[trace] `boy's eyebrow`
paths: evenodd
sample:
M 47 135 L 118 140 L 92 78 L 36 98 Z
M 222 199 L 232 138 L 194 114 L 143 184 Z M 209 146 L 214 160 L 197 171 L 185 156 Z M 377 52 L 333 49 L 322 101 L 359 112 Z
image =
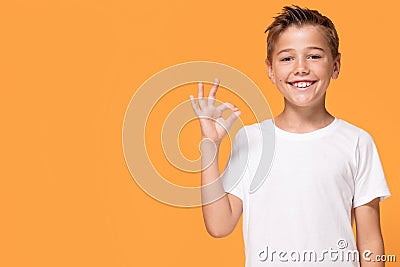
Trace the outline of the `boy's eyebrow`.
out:
M 313 50 L 314 49 L 319 50 L 323 52 L 325 52 L 325 50 L 324 49 L 320 47 L 313 46 L 311 47 L 307 47 L 307 49 Z
M 323 48 L 315 46 L 309 46 L 311 47 L 307 47 L 306 49 L 311 50 L 315 49 L 317 50 L 321 50 L 319 51 L 325 52 L 325 50 Z M 278 52 L 277 55 L 279 55 L 281 53 L 285 52 L 289 52 L 294 50 L 296 49 L 290 48 L 286 48 L 288 49 L 284 49 Z

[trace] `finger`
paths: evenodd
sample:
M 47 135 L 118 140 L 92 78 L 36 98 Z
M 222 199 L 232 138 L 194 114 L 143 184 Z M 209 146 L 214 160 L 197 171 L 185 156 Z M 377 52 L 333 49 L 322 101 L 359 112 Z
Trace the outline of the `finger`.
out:
M 215 78 L 214 83 L 214 84 L 211 89 L 208 96 L 208 105 L 214 105 L 217 91 L 218 90 L 219 82 L 220 82 L 218 78 Z
M 193 95 L 190 95 L 190 99 L 193 110 L 197 113 L 198 111 L 198 107 L 195 100 Z
M 217 111 L 218 110 L 222 112 L 223 112 L 229 109 L 231 110 L 235 110 L 235 108 L 237 109 L 234 105 L 228 102 L 226 102 L 217 107 Z
M 241 111 L 237 109 L 236 109 L 235 113 L 234 111 L 226 120 L 228 130 L 238 118 L 241 114 Z
M 199 82 L 198 85 L 198 101 L 200 109 L 204 107 L 205 107 L 204 93 L 203 83 L 201 82 Z

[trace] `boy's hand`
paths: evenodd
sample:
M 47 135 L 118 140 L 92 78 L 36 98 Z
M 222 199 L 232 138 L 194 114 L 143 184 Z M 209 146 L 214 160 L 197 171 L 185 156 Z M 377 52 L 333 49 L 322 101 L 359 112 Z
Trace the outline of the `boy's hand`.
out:
M 215 100 L 216 94 L 219 84 L 219 80 L 220 79 L 216 78 L 212 87 L 210 91 L 207 99 L 204 98 L 204 90 L 203 85 L 200 81 L 198 84 L 198 106 L 194 98 L 191 94 L 190 98 L 192 105 L 194 111 L 199 118 L 202 134 L 202 138 L 210 139 L 218 145 L 219 145 L 227 133 L 234 122 L 238 117 L 241 113 L 239 109 L 232 104 L 228 102 L 226 102 L 215 108 Z M 226 120 L 222 118 L 222 113 L 229 109 L 234 111 Z

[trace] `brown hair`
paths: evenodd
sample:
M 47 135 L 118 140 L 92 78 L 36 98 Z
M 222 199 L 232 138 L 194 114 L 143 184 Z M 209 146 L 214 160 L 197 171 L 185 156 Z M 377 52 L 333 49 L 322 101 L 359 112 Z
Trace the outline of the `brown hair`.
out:
M 290 26 L 295 26 L 312 25 L 321 26 L 326 35 L 333 59 L 334 57 L 334 60 L 339 53 L 338 49 L 339 45 L 339 38 L 336 30 L 334 25 L 331 20 L 327 17 L 322 15 L 316 10 L 311 10 L 307 8 L 302 8 L 296 5 L 292 5 L 291 7 L 287 6 L 284 6 L 281 13 L 274 17 L 274 20 L 267 28 L 264 33 L 268 32 L 267 41 L 267 59 L 269 63 L 272 63 L 272 55 L 274 51 L 274 46 L 280 35 L 283 32 Z

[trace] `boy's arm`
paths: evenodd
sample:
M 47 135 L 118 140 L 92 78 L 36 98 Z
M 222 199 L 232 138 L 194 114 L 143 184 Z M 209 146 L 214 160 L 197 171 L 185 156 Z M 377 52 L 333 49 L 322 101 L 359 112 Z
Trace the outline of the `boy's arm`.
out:
M 357 243 L 357 247 L 360 254 L 360 261 L 361 267 L 385 267 L 385 262 L 376 261 L 376 255 L 384 255 L 384 245 L 382 236 L 381 231 L 380 223 L 380 219 L 379 198 L 376 198 L 369 203 L 355 208 L 356 233 Z M 371 253 L 365 252 L 370 251 Z
M 219 84 L 219 79 L 216 79 L 209 93 L 208 99 L 204 97 L 204 89 L 201 81 L 198 85 L 198 102 L 197 104 L 193 96 L 190 96 L 193 110 L 199 118 L 202 134 L 202 141 L 200 145 L 202 166 L 201 179 L 202 188 L 201 189 L 203 206 L 202 206 L 203 216 L 207 231 L 214 237 L 223 237 L 232 232 L 236 225 L 242 212 L 242 201 L 237 197 L 230 194 L 225 194 L 220 177 L 218 162 L 219 147 L 223 139 L 234 122 L 241 113 L 239 109 L 230 103 L 226 102 L 217 107 L 215 105 L 216 94 Z M 231 115 L 226 119 L 222 118 L 222 113 L 227 110 L 233 111 Z M 218 196 L 224 196 L 214 202 Z
M 202 199 L 205 200 L 209 199 L 216 195 L 224 195 L 223 197 L 211 203 L 202 206 L 203 216 L 206 228 L 209 234 L 214 237 L 223 237 L 229 235 L 234 229 L 239 219 L 242 212 L 242 203 L 241 199 L 229 193 L 225 194 L 221 179 L 219 179 L 217 184 L 209 192 L 205 189 L 205 185 L 213 183 L 220 175 L 218 164 L 218 150 L 215 154 L 211 152 L 220 149 L 215 147 L 213 143 L 205 141 L 201 143 L 202 161 L 202 172 L 201 176 L 202 184 Z M 210 158 L 214 159 L 210 165 L 206 168 L 203 168 L 211 162 Z

